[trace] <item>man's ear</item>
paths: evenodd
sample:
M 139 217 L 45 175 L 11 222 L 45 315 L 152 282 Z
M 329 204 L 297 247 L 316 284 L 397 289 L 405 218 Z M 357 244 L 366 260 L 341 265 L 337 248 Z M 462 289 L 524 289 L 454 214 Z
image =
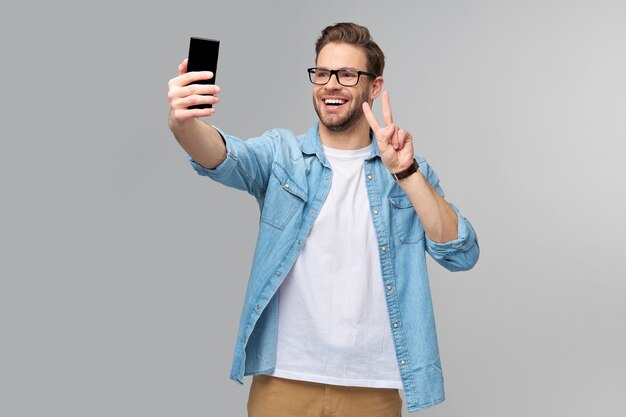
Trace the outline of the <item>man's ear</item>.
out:
M 381 94 L 383 85 L 384 84 L 384 80 L 382 76 L 377 76 L 372 82 L 370 88 L 370 100 L 372 100 L 376 98 Z

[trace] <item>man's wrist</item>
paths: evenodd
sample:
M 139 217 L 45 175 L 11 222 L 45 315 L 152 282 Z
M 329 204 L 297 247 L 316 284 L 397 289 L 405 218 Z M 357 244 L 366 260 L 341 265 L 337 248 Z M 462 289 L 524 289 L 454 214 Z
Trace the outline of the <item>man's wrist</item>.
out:
M 391 174 L 397 182 L 408 177 L 415 173 L 416 173 L 419 168 L 418 162 L 414 158 L 411 165 L 407 168 L 401 171 L 394 173 Z

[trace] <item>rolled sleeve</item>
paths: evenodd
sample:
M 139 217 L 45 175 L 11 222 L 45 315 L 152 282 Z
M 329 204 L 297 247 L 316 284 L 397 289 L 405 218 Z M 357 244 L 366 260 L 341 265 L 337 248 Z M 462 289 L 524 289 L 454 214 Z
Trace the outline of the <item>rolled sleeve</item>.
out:
M 205 167 L 197 162 L 189 155 L 187 155 L 189 161 L 193 168 L 199 175 L 208 177 L 217 181 L 226 176 L 236 167 L 237 160 L 235 147 L 233 145 L 232 137 L 228 137 L 219 129 L 213 126 L 219 133 L 226 146 L 226 159 L 216 167 L 212 169 Z
M 226 147 L 226 158 L 217 167 L 210 169 L 203 166 L 194 160 L 191 156 L 187 155 L 189 161 L 194 170 L 200 175 L 208 177 L 224 185 L 246 191 L 257 198 L 263 195 L 266 187 L 273 158 L 275 136 L 268 132 L 262 136 L 249 139 L 245 141 L 233 136 L 224 134 L 221 130 L 216 128 L 224 140 Z
M 479 253 L 479 249 L 476 232 L 469 221 L 461 215 L 457 207 L 453 204 L 449 203 L 457 214 L 458 221 L 457 238 L 447 242 L 439 243 L 432 240 L 426 235 L 426 249 L 433 259 L 450 271 L 462 271 L 471 269 L 478 261 Z

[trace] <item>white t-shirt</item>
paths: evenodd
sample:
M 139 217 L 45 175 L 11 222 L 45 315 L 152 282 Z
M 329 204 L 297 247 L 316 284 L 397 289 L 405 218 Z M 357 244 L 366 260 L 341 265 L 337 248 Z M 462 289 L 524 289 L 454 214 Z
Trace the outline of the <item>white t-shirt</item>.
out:
M 333 170 L 332 184 L 329 193 L 302 251 L 280 289 L 277 353 L 276 367 L 273 376 L 337 385 L 402 389 L 381 276 L 377 240 L 371 217 L 365 182 L 364 161 L 371 153 L 371 146 L 357 150 L 340 150 L 324 147 L 325 154 Z

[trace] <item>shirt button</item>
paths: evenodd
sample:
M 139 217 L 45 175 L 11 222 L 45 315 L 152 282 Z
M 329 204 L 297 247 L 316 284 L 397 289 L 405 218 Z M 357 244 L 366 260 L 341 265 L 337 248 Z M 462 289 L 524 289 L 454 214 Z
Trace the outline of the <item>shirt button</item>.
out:
M 289 188 L 289 184 L 287 183 L 285 183 L 284 186 L 284 188 L 288 189 Z
M 386 291 L 391 291 L 392 290 L 392 286 L 391 285 L 387 285 L 386 289 L 388 290 Z
M 385 252 L 387 250 L 386 246 L 381 246 L 381 251 Z
M 325 177 L 324 175 L 324 180 L 328 180 L 329 178 L 330 177 L 326 175 Z
M 393 327 L 396 328 L 398 328 L 398 323 L 393 323 Z
M 301 240 L 297 240 L 296 243 L 297 245 L 301 245 Z
M 404 366 L 405 364 L 406 366 L 406 361 L 405 360 L 401 360 L 400 363 L 400 364 Z
M 278 271 L 275 273 L 277 274 L 275 275 L 280 277 L 281 276 L 281 272 L 279 271 Z
M 312 208 L 310 211 L 309 209 L 309 214 L 314 214 L 314 210 Z
M 261 305 L 260 307 L 260 304 L 256 304 L 256 308 L 257 310 L 260 309 Z
M 367 178 L 368 180 L 372 180 L 373 178 L 373 176 L 372 175 L 368 175 Z
M 379 210 L 375 209 L 374 211 L 373 209 L 373 214 L 376 215 L 380 214 L 379 213 Z

